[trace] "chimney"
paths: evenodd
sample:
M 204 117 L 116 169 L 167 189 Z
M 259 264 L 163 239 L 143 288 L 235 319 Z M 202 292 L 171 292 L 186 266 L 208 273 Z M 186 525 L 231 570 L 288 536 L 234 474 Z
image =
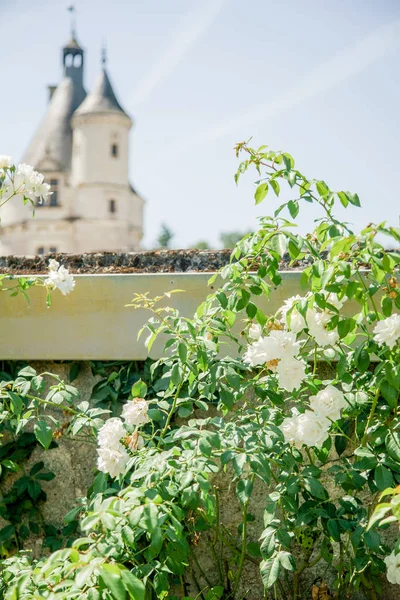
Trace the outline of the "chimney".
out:
M 49 102 L 50 102 L 54 93 L 57 88 L 57 86 L 55 85 L 48 85 L 49 97 Z

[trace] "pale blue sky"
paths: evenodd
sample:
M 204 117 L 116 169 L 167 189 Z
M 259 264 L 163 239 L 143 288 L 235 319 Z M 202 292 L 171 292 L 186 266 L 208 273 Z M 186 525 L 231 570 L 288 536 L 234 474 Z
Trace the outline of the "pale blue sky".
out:
M 146 200 L 144 246 L 152 246 L 163 220 L 175 232 L 174 247 L 185 247 L 202 238 L 219 247 L 219 232 L 255 228 L 257 214 L 271 213 L 277 202 L 272 197 L 255 209 L 253 198 L 253 175 L 247 175 L 237 189 L 232 178 L 237 165 L 232 148 L 235 142 L 252 136 L 256 145 L 264 144 L 291 152 L 306 175 L 325 179 L 333 187 L 359 192 L 364 209 L 348 211 L 348 219 L 357 226 L 386 219 L 392 224 L 399 225 L 398 154 L 400 131 L 400 0 L 246 0 L 77 0 L 77 38 L 86 51 L 85 85 L 89 91 L 100 68 L 100 45 L 107 38 L 109 74 L 121 103 L 136 121 L 131 136 L 131 181 Z M 0 0 L 1 79 L 0 152 L 20 158 L 47 107 L 47 85 L 61 81 L 61 47 L 69 36 L 68 0 Z M 310 228 L 314 214 L 309 206 L 300 221 L 301 229 Z

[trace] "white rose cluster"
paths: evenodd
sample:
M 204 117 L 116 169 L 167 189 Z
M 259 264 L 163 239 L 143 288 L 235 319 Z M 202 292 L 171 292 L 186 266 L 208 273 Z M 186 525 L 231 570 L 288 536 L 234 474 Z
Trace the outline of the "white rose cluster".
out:
M 387 578 L 390 583 L 400 585 L 400 553 L 396 554 L 394 551 L 384 559 L 387 569 Z
M 389 317 L 378 322 L 375 327 L 373 332 L 374 334 L 374 339 L 381 347 L 384 343 L 391 349 L 393 349 L 400 337 L 400 314 L 394 314 Z
M 75 286 L 75 281 L 73 276 L 64 266 L 60 266 L 59 262 L 53 259 L 49 260 L 49 270 L 48 277 L 45 281 L 45 285 L 46 285 L 52 288 L 58 288 L 64 296 L 68 294 L 68 293 L 72 292 Z
M 289 330 L 297 334 L 308 328 L 310 334 L 319 346 L 323 347 L 335 345 L 340 338 L 336 329 L 328 330 L 327 325 L 334 313 L 327 308 L 323 310 L 315 307 L 307 308 L 305 319 L 296 306 L 296 302 L 310 298 L 310 294 L 303 297 L 297 295 L 286 300 L 280 311 L 281 315 L 281 322 L 288 327 Z M 330 293 L 325 295 L 326 301 L 338 310 L 341 309 L 346 299 L 339 300 L 337 294 Z
M 13 170 L 10 168 L 13 167 L 12 157 L 5 155 L 0 155 L 0 175 L 3 176 L 7 174 L 8 178 L 3 185 L 0 191 L 0 197 L 3 204 L 14 195 L 23 195 L 34 201 L 41 203 L 46 200 L 50 194 L 50 185 L 44 182 L 44 175 L 34 170 L 32 166 L 22 163 Z
M 271 371 L 277 374 L 279 385 L 288 391 L 292 391 L 300 386 L 306 375 L 306 366 L 305 362 L 296 358 L 300 347 L 300 342 L 296 341 L 296 334 L 283 330 L 273 330 L 266 336 L 261 335 L 252 343 L 248 347 L 243 359 L 248 364 L 252 367 L 264 365 Z M 250 338 L 252 336 L 249 331 Z
M 341 414 L 341 410 L 347 406 L 346 401 L 342 392 L 333 386 L 329 385 L 321 390 L 314 396 L 310 396 L 310 406 L 311 410 L 307 410 L 303 413 L 299 413 L 296 408 L 292 410 L 292 416 L 287 418 L 282 422 L 281 427 L 285 440 L 299 449 L 304 445 L 311 447 L 321 448 L 329 436 L 329 431 L 332 421 L 339 419 Z
M 124 420 L 126 425 L 134 425 L 137 427 L 146 423 L 149 421 L 148 413 L 148 402 L 140 398 L 134 398 L 126 403 L 123 408 L 121 418 L 109 418 L 99 431 L 98 436 L 98 458 L 97 465 L 99 470 L 103 472 L 108 473 L 114 478 L 125 472 L 130 456 L 127 447 L 132 453 L 144 446 L 144 440 L 137 430 L 130 434 L 125 430 Z

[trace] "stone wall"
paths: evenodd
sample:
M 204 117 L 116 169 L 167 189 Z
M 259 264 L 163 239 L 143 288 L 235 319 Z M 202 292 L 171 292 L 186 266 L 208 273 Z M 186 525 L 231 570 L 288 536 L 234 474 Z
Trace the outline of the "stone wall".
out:
M 46 469 L 55 473 L 55 479 L 42 484 L 47 496 L 47 501 L 41 505 L 41 513 L 45 522 L 54 526 L 58 529 L 62 527 L 65 514 L 76 505 L 77 499 L 84 496 L 93 479 L 96 469 L 96 447 L 93 443 L 62 438 L 57 439 L 58 447 L 46 450 L 37 447 L 30 457 L 26 465 L 26 470 L 39 461 L 43 461 Z M 219 490 L 221 523 L 239 543 L 238 526 L 241 521 L 241 508 L 236 498 L 235 487 L 231 482 L 231 474 L 220 472 L 214 480 Z M 213 585 L 218 582 L 213 557 L 210 551 L 213 541 L 208 532 L 204 532 L 195 543 L 194 550 L 202 569 L 192 562 L 191 567 L 200 586 L 207 585 L 204 573 Z M 248 527 L 249 541 L 257 542 L 263 529 L 263 515 L 266 495 L 268 491 L 257 479 L 248 511 L 255 517 Z M 251 600 L 258 600 L 265 597 L 257 563 L 246 562 L 242 586 L 239 591 L 239 596 Z M 302 580 L 302 599 L 311 600 L 311 588 L 314 583 L 321 584 L 321 576 L 329 583 L 334 579 L 334 571 L 326 568 L 326 564 L 322 561 L 306 573 Z M 80 401 L 91 399 L 93 387 L 100 377 L 94 376 L 89 362 L 81 362 L 79 374 L 72 384 L 80 391 Z M 71 363 L 65 362 L 41 362 L 37 361 L 30 364 L 39 372 L 49 371 L 68 381 Z M 44 553 L 42 536 L 35 536 L 26 540 L 25 547 L 32 549 L 34 556 L 39 557 Z M 398 600 L 398 588 L 384 582 L 384 593 L 382 600 Z M 188 592 L 194 596 L 198 593 L 193 578 L 189 575 Z M 226 564 L 231 556 L 230 548 L 218 546 L 217 550 L 227 559 Z M 3 492 L 13 483 L 17 475 L 11 475 L 3 485 Z M 325 365 L 320 365 L 321 377 L 330 377 L 329 368 Z M 335 496 L 335 486 L 327 477 L 325 484 L 330 490 L 330 495 Z M 367 600 L 362 593 L 354 593 L 350 600 Z M 397 527 L 388 537 L 391 544 L 398 537 Z M 69 417 L 60 412 L 57 416 L 66 425 Z M 178 597 L 180 592 L 176 590 Z

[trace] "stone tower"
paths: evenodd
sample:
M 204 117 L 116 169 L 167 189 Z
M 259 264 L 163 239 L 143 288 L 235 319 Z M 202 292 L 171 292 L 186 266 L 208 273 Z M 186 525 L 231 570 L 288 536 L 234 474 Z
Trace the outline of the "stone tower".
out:
M 133 121 L 120 105 L 114 92 L 106 68 L 104 53 L 102 59 L 102 70 L 91 92 L 87 94 L 84 87 L 84 51 L 74 37 L 62 49 L 63 72 L 64 76 L 59 86 L 49 86 L 49 103 L 47 111 L 21 162 L 30 164 L 43 173 L 53 192 L 46 204 L 38 205 L 33 219 L 28 206 L 24 206 L 20 198 L 13 199 L 2 208 L 0 230 L 0 251 L 4 254 L 43 254 L 51 252 L 131 251 L 139 248 L 143 232 L 143 200 L 135 191 L 129 181 L 129 133 Z

